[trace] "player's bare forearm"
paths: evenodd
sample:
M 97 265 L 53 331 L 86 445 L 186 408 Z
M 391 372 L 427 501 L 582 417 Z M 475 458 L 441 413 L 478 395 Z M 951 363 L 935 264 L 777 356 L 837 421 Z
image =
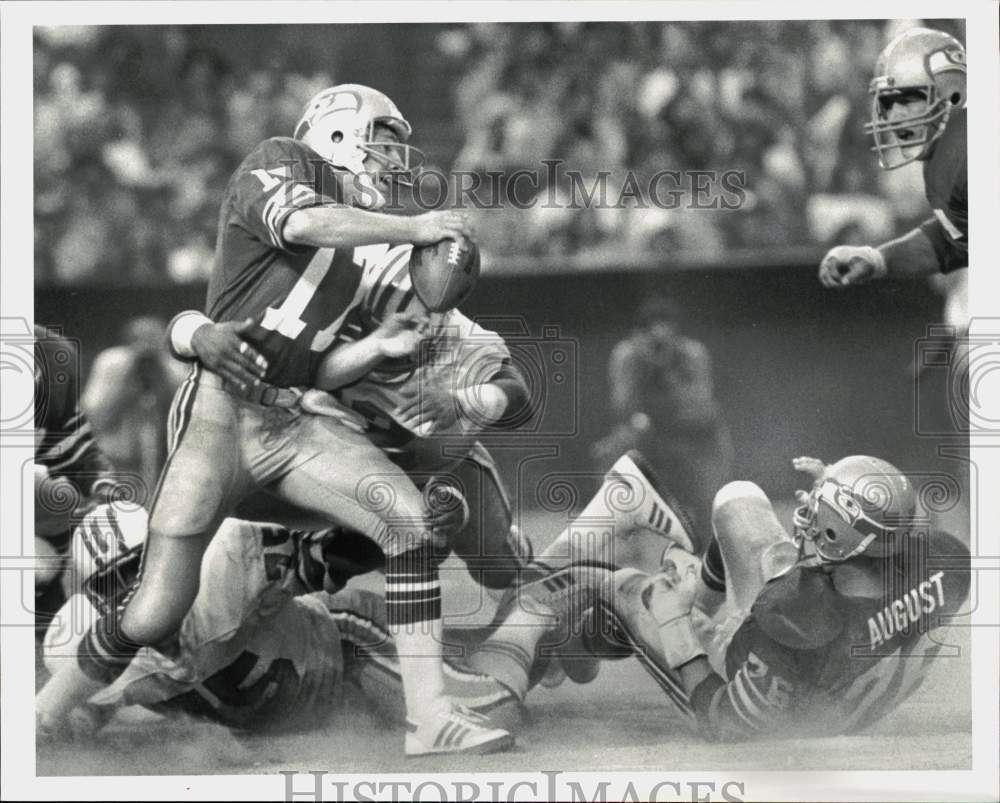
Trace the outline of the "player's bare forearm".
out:
M 316 387 L 323 390 L 334 390 L 359 380 L 371 371 L 384 359 L 408 357 L 415 353 L 426 334 L 427 320 L 426 315 L 398 313 L 392 315 L 370 334 L 358 341 L 338 346 L 326 354 L 317 371 Z
M 888 277 L 901 278 L 915 278 L 932 275 L 942 270 L 938 257 L 930 241 L 920 228 L 916 228 L 901 237 L 878 246 L 877 250 L 881 253 L 885 261 Z
M 412 243 L 417 245 L 434 243 L 447 239 L 472 238 L 473 231 L 465 213 L 454 211 L 434 211 L 412 216 L 391 215 L 344 206 L 316 206 L 297 210 L 290 215 L 284 225 L 282 235 L 287 242 L 298 245 L 329 248 L 348 248 L 382 243 L 397 244 Z
M 332 248 L 347 248 L 382 243 L 403 243 L 411 241 L 412 225 L 409 218 L 368 211 L 351 207 L 329 206 L 318 206 L 295 211 L 288 218 L 282 231 L 286 241 L 297 245 Z
M 243 338 L 255 325 L 253 319 L 216 323 L 200 312 L 189 310 L 176 315 L 168 327 L 168 340 L 172 354 L 181 359 L 197 359 L 208 369 L 218 374 L 243 391 L 258 384 L 266 374 L 269 362 Z
M 356 342 L 338 347 L 327 354 L 317 370 L 315 384 L 318 389 L 330 391 L 351 384 L 369 373 L 384 357 L 378 337 L 371 335 Z
M 837 288 L 861 284 L 888 277 L 897 278 L 916 278 L 932 275 L 942 270 L 942 265 L 932 242 L 920 227 L 898 238 L 874 248 L 870 246 L 837 246 L 831 249 L 821 262 L 818 277 L 821 283 L 827 288 Z
M 500 386 L 494 383 L 479 384 L 458 390 L 458 399 L 463 419 L 474 428 L 478 429 L 495 423 L 503 417 L 509 405 L 509 398 Z

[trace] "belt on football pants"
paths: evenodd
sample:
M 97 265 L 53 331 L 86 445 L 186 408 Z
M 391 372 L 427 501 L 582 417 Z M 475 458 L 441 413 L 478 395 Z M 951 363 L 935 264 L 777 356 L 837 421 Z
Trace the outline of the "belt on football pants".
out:
M 297 388 L 284 388 L 264 383 L 260 383 L 244 393 L 240 391 L 217 374 L 206 370 L 205 379 L 208 384 L 227 390 L 238 397 L 257 404 L 270 407 L 292 408 L 297 407 L 304 392 Z
M 297 407 L 303 395 L 302 391 L 296 388 L 283 388 L 262 383 L 249 392 L 249 399 L 263 406 L 289 408 Z

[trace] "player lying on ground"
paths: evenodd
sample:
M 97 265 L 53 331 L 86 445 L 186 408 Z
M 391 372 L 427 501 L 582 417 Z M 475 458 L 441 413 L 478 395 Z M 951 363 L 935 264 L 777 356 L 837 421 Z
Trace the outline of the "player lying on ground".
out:
M 714 538 L 703 561 L 680 547 L 668 548 L 659 573 L 630 568 L 601 573 L 593 568 L 569 570 L 581 576 L 566 596 L 537 594 L 537 618 L 555 613 L 574 619 L 592 655 L 636 654 L 678 707 L 707 738 L 725 740 L 772 736 L 831 735 L 856 732 L 883 717 L 916 690 L 943 645 L 933 639 L 933 631 L 958 612 L 969 591 L 970 554 L 964 543 L 918 519 L 914 491 L 908 479 L 891 464 L 873 457 L 853 456 L 828 466 L 808 457 L 794 463 L 816 479 L 811 492 L 799 492 L 802 505 L 795 513 L 795 539 L 788 537 L 763 490 L 751 482 L 731 482 L 717 493 L 713 514 Z M 535 655 L 541 632 L 500 627 L 479 651 L 487 656 L 491 643 L 515 642 L 521 657 Z M 519 692 L 524 691 L 529 662 L 508 659 L 491 670 L 498 679 Z
M 225 520 L 205 552 L 200 590 L 176 637 L 166 644 L 141 649 L 123 674 L 71 713 L 66 730 L 42 733 L 43 739 L 88 735 L 108 721 L 118 706 L 140 705 L 164 714 L 183 712 L 237 729 L 257 732 L 311 728 L 325 723 L 341 703 L 345 692 L 366 694 L 384 712 L 401 721 L 405 715 L 399 666 L 392 638 L 387 629 L 384 598 L 370 591 L 344 587 L 349 578 L 383 567 L 384 557 L 372 541 L 343 530 L 305 532 L 231 518 Z M 143 508 L 104 505 L 89 514 L 75 532 L 72 548 L 74 572 L 80 590 L 61 609 L 45 637 L 45 665 L 57 676 L 72 662 L 86 626 L 131 586 L 146 539 L 147 517 Z M 454 662 L 445 669 L 447 694 L 470 709 L 491 710 L 514 701 L 512 694 L 491 677 L 475 673 Z M 435 524 L 440 530 L 450 530 L 460 523 L 449 510 Z M 461 745 L 463 733 L 455 727 L 448 742 Z M 478 715 L 466 712 L 468 718 L 486 724 Z
M 383 567 L 383 554 L 372 541 L 340 529 L 316 533 L 290 531 L 281 526 L 226 519 L 205 553 L 200 591 L 177 636 L 166 644 L 144 648 L 115 683 L 94 695 L 71 714 L 68 729 L 89 732 L 107 720 L 116 705 L 140 704 L 158 711 L 181 711 L 209 718 L 231 727 L 256 730 L 311 727 L 326 719 L 337 704 L 344 681 L 383 704 L 389 698 L 397 704 L 390 712 L 402 719 L 402 689 L 393 640 L 386 631 L 384 601 L 377 595 L 344 586 L 351 577 Z M 75 533 L 72 553 L 81 591 L 63 608 L 46 637 L 46 662 L 55 675 L 73 666 L 78 642 L 88 622 L 130 588 L 143 550 L 147 519 L 142 508 L 127 510 L 105 506 L 90 514 Z M 671 544 L 675 535 L 685 543 L 682 529 L 639 465 L 626 455 L 614 465 L 598 493 L 549 550 L 549 561 L 577 570 L 590 559 L 612 555 L 611 542 L 642 530 L 653 533 L 661 544 Z M 493 675 L 492 665 L 502 666 L 505 656 L 495 640 L 480 654 L 490 630 L 471 632 L 448 632 L 446 640 L 458 648 L 445 670 L 448 695 L 506 728 L 514 727 L 523 696 L 545 673 L 550 663 L 542 653 L 525 667 L 524 689 L 515 693 Z M 534 596 L 551 594 L 542 582 L 527 584 L 515 599 L 523 605 L 507 605 L 508 624 L 517 629 L 536 622 L 524 616 Z M 452 507 L 439 509 L 434 518 L 436 533 L 445 538 L 464 525 L 463 515 Z M 463 731 L 455 726 L 431 752 L 445 752 L 463 744 Z M 571 569 L 564 568 L 548 573 L 543 580 L 559 590 L 569 587 Z M 561 630 L 549 621 L 541 623 L 554 645 Z M 66 730 L 40 730 L 42 737 L 66 736 Z M 574 534 L 596 534 L 601 538 L 574 538 Z M 482 748 L 474 743 L 462 749 L 474 752 Z
M 922 161 L 926 197 L 934 215 L 917 228 L 899 238 L 875 247 L 837 246 L 829 251 L 819 267 L 819 279 L 825 287 L 844 287 L 886 277 L 916 277 L 968 267 L 967 132 L 966 53 L 959 41 L 940 31 L 914 27 L 893 40 L 880 54 L 870 86 L 872 98 L 872 118 L 866 130 L 872 135 L 882 168 L 893 169 L 917 160 Z
M 175 398 L 170 453 L 151 506 L 149 539 L 136 587 L 114 610 L 104 613 L 80 642 L 79 664 L 51 679 L 35 700 L 39 718 L 56 723 L 79 703 L 119 676 L 142 646 L 161 643 L 179 628 L 198 593 L 201 558 L 217 528 L 243 498 L 262 488 L 298 507 L 368 535 L 384 549 L 387 563 L 388 625 L 400 643 L 400 663 L 410 718 L 417 727 L 406 734 L 406 752 L 416 755 L 434 744 L 439 733 L 461 721 L 467 735 L 460 748 L 475 742 L 502 750 L 512 742 L 508 733 L 464 720 L 445 695 L 441 637 L 440 586 L 423 499 L 413 483 L 363 436 L 332 418 L 302 411 L 294 387 L 312 387 L 318 359 L 334 341 L 364 276 L 365 246 L 386 242 L 427 244 L 469 236 L 471 228 L 460 212 L 430 212 L 411 217 L 379 213 L 391 181 L 408 175 L 410 126 L 387 96 L 364 86 L 344 85 L 322 91 L 309 103 L 292 139 L 279 137 L 263 141 L 233 174 L 224 197 L 206 312 L 250 342 L 261 359 L 243 363 L 255 378 L 249 385 L 196 366 Z M 370 470 L 396 489 L 392 497 L 358 498 L 356 465 Z
M 522 698 L 538 679 L 538 673 L 545 670 L 547 686 L 567 676 L 581 684 L 595 678 L 601 658 L 619 658 L 632 653 L 620 643 L 609 650 L 587 630 L 616 570 L 623 566 L 654 572 L 665 547 L 679 545 L 689 552 L 694 549 L 690 520 L 652 473 L 644 458 L 634 450 L 618 459 L 606 473 L 601 488 L 557 538 L 522 573 L 522 583 L 508 592 L 497 614 L 498 627 L 469 659 L 469 666 L 481 672 L 489 672 Z M 685 697 L 676 683 L 665 690 L 684 705 Z

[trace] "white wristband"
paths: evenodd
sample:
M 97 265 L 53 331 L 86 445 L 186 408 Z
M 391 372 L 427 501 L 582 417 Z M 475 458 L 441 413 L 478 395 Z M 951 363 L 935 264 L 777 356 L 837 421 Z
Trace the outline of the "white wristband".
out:
M 192 359 L 196 357 L 192 342 L 194 332 L 206 324 L 211 324 L 212 320 L 200 312 L 192 310 L 188 310 L 177 315 L 171 322 L 169 328 L 169 342 L 174 353 L 181 358 Z
M 871 263 L 873 267 L 873 279 L 879 279 L 883 278 L 888 274 L 888 269 L 883 254 L 876 248 L 869 246 L 859 247 L 860 255 Z

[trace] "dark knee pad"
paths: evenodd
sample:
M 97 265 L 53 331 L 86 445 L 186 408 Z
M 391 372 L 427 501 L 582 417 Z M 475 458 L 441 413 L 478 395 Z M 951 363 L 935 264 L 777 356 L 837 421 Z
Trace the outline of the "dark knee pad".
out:
M 120 618 L 115 611 L 102 616 L 93 624 L 80 642 L 77 661 L 81 671 L 90 678 L 106 685 L 112 683 L 122 674 L 137 652 L 143 645 L 126 636 L 122 630 Z
M 375 541 L 360 532 L 347 528 L 338 531 L 323 543 L 322 554 L 326 574 L 333 589 L 338 590 L 344 587 L 351 578 L 374 571 L 386 569 L 386 556 Z
M 706 551 L 702 562 L 701 577 L 706 586 L 715 591 L 726 592 L 726 574 L 720 546 L 717 538 L 713 536 Z

